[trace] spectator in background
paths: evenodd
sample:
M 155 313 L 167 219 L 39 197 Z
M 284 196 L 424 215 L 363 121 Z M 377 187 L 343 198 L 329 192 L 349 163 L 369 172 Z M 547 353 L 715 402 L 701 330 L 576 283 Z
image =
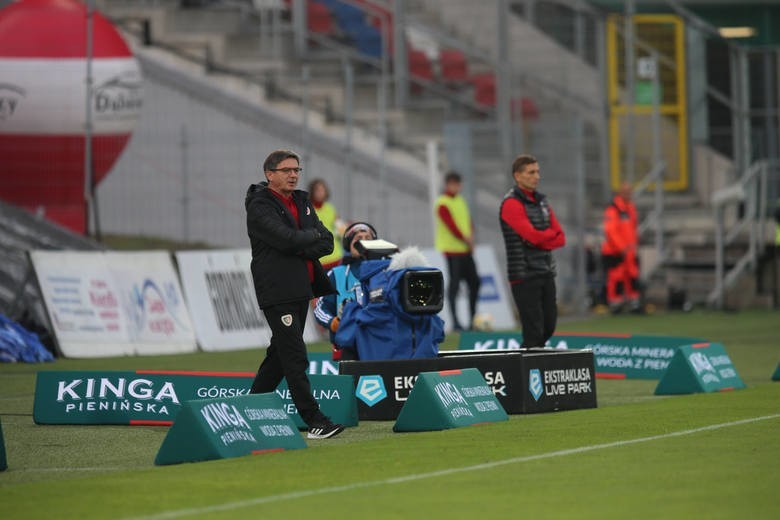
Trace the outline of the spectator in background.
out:
M 343 252 L 340 241 L 341 229 L 344 226 L 340 219 L 336 208 L 328 201 L 330 194 L 328 187 L 324 180 L 318 178 L 311 181 L 308 186 L 309 196 L 314 207 L 318 217 L 323 224 L 334 236 L 333 251 L 319 259 L 325 272 L 341 263 Z
M 776 201 L 774 212 L 775 226 L 775 241 L 774 243 L 776 248 L 780 246 L 780 197 Z
M 500 208 L 500 223 L 506 248 L 508 278 L 521 321 L 523 336 L 522 348 L 542 348 L 555 331 L 557 316 L 556 288 L 555 284 L 556 266 L 552 251 L 565 245 L 565 235 L 545 195 L 536 191 L 540 178 L 539 162 L 532 155 L 519 155 L 513 162 L 512 173 L 516 186 L 505 195 Z
M 451 170 L 445 177 L 444 193 L 437 199 L 435 210 L 436 214 L 435 247 L 445 256 L 448 268 L 449 282 L 447 293 L 448 302 L 453 319 L 453 327 L 457 332 L 464 329 L 457 315 L 456 299 L 462 281 L 466 281 L 468 289 L 469 311 L 470 315 L 466 328 L 471 329 L 476 312 L 480 281 L 473 256 L 474 242 L 473 224 L 466 201 L 460 193 L 462 188 L 462 176 Z
M 620 312 L 626 304 L 633 313 L 641 311 L 639 285 L 639 268 L 637 252 L 638 242 L 637 228 L 638 224 L 636 207 L 632 201 L 632 186 L 625 181 L 621 186 L 604 212 L 604 239 L 601 250 L 603 264 L 606 271 L 606 298 L 610 311 L 614 314 Z
M 246 193 L 247 228 L 252 250 L 251 269 L 258 303 L 264 314 L 272 335 L 265 357 L 251 386 L 250 393 L 272 393 L 285 377 L 293 400 L 302 419 L 309 427 L 308 437 L 318 439 L 331 437 L 343 431 L 344 426 L 334 423 L 321 412 L 319 405 L 313 396 L 307 373 L 309 366 L 303 334 L 310 298 L 333 293 L 332 288 L 318 259 L 333 250 L 333 236 L 318 218 L 306 192 L 296 189 L 301 171 L 298 154 L 285 150 L 278 150 L 268 155 L 262 167 L 267 181 L 251 185 Z
M 329 330 L 330 339 L 333 346 L 333 360 L 354 360 L 358 359 L 356 350 L 349 348 L 342 348 L 335 343 L 334 336 L 339 327 L 342 311 L 345 303 L 350 300 L 362 302 L 361 284 L 356 275 L 358 273 L 360 264 L 363 259 L 355 246 L 359 240 L 374 240 L 378 238 L 375 228 L 366 222 L 355 222 L 345 229 L 343 240 L 343 248 L 346 252 L 341 263 L 329 271 L 327 275 L 332 285 L 336 289 L 336 294 L 329 294 L 318 299 L 314 312 L 315 319 L 323 327 Z

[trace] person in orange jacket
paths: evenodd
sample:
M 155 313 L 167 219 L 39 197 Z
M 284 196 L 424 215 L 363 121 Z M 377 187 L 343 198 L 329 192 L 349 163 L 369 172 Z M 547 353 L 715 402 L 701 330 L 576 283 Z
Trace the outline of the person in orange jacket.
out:
M 613 313 L 620 312 L 626 304 L 633 311 L 640 311 L 639 268 L 637 252 L 638 242 L 638 224 L 636 207 L 632 201 L 632 186 L 625 181 L 621 186 L 604 212 L 604 239 L 601 250 L 603 263 L 606 270 L 606 297 L 608 306 Z

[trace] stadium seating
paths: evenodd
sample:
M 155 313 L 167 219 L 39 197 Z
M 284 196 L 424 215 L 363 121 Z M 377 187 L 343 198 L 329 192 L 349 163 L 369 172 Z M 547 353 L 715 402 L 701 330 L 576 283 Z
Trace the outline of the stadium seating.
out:
M 355 27 L 350 35 L 356 48 L 361 54 L 378 59 L 382 57 L 382 39 L 380 31 L 369 25 L 364 25 L 360 27 Z
M 471 79 L 474 86 L 474 101 L 479 105 L 486 107 L 495 107 L 497 103 L 496 86 L 496 81 L 495 74 L 491 73 L 484 73 L 475 75 Z M 539 109 L 535 102 L 530 98 L 524 96 L 514 98 L 510 100 L 512 118 L 515 119 L 521 116 L 525 119 L 532 120 L 538 119 L 539 115 Z
M 333 15 L 339 28 L 348 35 L 353 36 L 367 26 L 367 22 L 365 12 L 360 8 L 344 2 L 336 0 L 327 0 L 324 2 Z
M 374 58 L 381 58 L 383 48 L 382 44 L 381 23 L 378 19 L 370 20 L 365 10 L 360 7 L 338 0 L 320 0 L 332 16 L 339 31 L 348 38 L 359 52 L 366 56 Z M 388 49 L 392 48 L 388 44 Z
M 325 4 L 315 1 L 309 1 L 307 4 L 307 25 L 309 30 L 314 33 L 328 35 L 333 35 L 337 32 L 335 23 L 333 17 Z
M 392 12 L 386 8 L 382 6 L 374 4 L 365 0 L 362 0 L 360 3 L 371 8 L 369 12 L 367 20 L 368 24 L 378 30 L 381 36 L 382 30 L 383 19 L 385 20 L 387 45 L 388 52 L 392 55 L 394 51 L 394 36 Z M 378 12 L 381 14 L 373 14 L 373 12 Z
M 482 73 L 472 76 L 471 81 L 474 87 L 474 102 L 479 105 L 486 107 L 495 107 L 496 103 L 496 83 L 495 74 L 491 73 Z
M 443 81 L 452 86 L 462 85 L 468 81 L 468 66 L 465 54 L 459 50 L 453 49 L 442 49 L 439 54 L 441 77 Z
M 421 85 L 413 80 L 434 81 L 435 78 L 432 64 L 426 53 L 420 50 L 409 48 L 407 58 L 410 77 L 413 81 L 411 88 L 412 92 L 419 92 L 421 89 Z
M 519 113 L 522 117 L 524 120 L 537 120 L 539 117 L 539 109 L 535 102 L 529 97 L 524 96 L 520 98 L 514 98 L 511 100 L 512 114 L 512 119 L 517 119 Z

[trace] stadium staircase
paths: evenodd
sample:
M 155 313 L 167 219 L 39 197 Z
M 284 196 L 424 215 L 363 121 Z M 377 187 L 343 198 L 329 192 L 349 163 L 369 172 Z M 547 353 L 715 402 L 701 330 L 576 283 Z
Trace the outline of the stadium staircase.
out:
M 729 174 L 730 166 L 723 164 L 726 159 L 706 150 L 696 150 L 713 156 L 697 163 L 709 167 L 693 176 L 693 187 L 689 192 L 664 194 L 663 236 L 665 257 L 659 258 L 655 243 L 655 230 L 650 230 L 640 238 L 640 259 L 647 301 L 674 309 L 717 306 L 713 296 L 718 285 L 717 270 L 716 206 L 712 202 L 712 194 L 721 191 L 727 192 L 743 182 L 746 175 Z M 724 211 L 724 233 L 734 238 L 723 247 L 723 268 L 728 280 L 724 280 L 723 308 L 770 307 L 780 305 L 778 278 L 778 259 L 773 259 L 770 244 L 774 236 L 774 223 L 771 218 L 753 219 L 742 217 L 752 195 L 760 199 L 759 192 L 750 187 L 745 189 L 745 201 L 732 203 L 730 208 Z M 653 209 L 653 191 L 637 197 L 636 203 L 640 215 L 648 215 Z M 751 226 L 756 234 L 756 252 L 752 267 L 740 270 L 740 264 L 746 262 L 751 255 Z M 713 185 L 702 186 L 703 180 Z M 727 275 L 734 268 L 734 276 Z

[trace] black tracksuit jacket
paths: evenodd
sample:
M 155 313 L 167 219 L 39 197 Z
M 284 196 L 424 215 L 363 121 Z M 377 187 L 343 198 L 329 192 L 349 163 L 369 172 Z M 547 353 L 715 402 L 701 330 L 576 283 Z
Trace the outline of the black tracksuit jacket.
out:
M 295 190 L 292 195 L 297 207 L 300 221 L 300 230 L 293 216 L 284 205 L 270 190 L 266 182 L 250 185 L 247 191 L 245 202 L 247 214 L 247 228 L 252 250 L 251 270 L 258 302 L 261 309 L 283 303 L 305 300 L 335 292 L 317 259 L 333 251 L 333 236 L 318 218 L 306 192 L 301 190 Z M 312 260 L 315 279 L 310 283 L 305 260 Z

